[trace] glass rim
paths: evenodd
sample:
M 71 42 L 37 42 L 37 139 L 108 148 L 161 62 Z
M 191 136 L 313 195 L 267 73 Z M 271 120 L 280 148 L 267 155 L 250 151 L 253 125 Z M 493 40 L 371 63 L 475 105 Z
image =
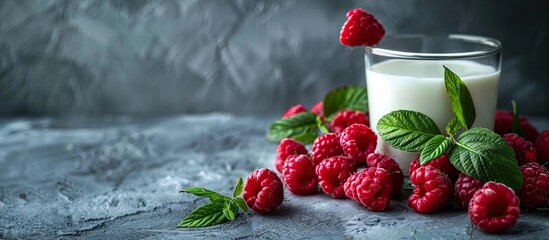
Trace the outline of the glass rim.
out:
M 448 40 L 456 40 L 488 46 L 489 48 L 485 50 L 466 51 L 456 52 L 439 52 L 435 53 L 394 50 L 386 47 L 366 46 L 366 53 L 375 55 L 405 59 L 422 59 L 437 60 L 458 59 L 482 57 L 501 52 L 502 46 L 501 42 L 496 39 L 488 37 L 476 35 L 460 34 L 428 35 L 430 34 L 401 34 L 397 35 L 389 35 L 388 38 L 398 38 L 402 39 L 409 38 L 443 37 L 444 37 Z

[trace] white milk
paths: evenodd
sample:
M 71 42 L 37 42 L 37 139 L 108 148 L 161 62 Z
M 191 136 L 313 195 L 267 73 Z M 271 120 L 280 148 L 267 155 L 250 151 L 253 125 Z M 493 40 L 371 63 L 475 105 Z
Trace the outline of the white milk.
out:
M 369 113 L 371 128 L 377 132 L 376 127 L 378 122 L 381 117 L 395 110 L 411 110 L 423 113 L 431 117 L 444 134 L 448 122 L 455 117 L 450 104 L 443 79 L 444 71 L 443 64 L 459 76 L 465 83 L 472 96 L 476 111 L 476 119 L 473 126 L 493 129 L 495 114 L 499 79 L 500 73 L 494 67 L 464 60 L 451 60 L 446 61 L 434 60 L 388 60 L 374 65 L 366 70 L 369 104 Z M 418 157 L 419 153 L 411 153 L 393 149 L 387 145 L 379 138 L 376 151 L 387 154 L 395 158 L 406 175 L 408 175 L 409 164 L 414 159 Z

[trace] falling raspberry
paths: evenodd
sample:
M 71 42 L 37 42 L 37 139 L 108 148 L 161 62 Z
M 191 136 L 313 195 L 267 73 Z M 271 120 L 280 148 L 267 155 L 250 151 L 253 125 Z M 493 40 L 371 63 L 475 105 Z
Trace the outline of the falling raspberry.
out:
M 372 46 L 376 44 L 384 37 L 385 31 L 383 27 L 374 17 L 374 16 L 359 8 L 360 9 L 354 9 L 348 12 L 346 16 L 347 20 L 342 27 L 340 34 L 340 41 L 342 45 L 354 47 L 355 46 L 365 45 L 366 46 Z
M 289 138 L 285 138 L 280 141 L 280 142 L 276 149 L 277 153 L 275 164 L 276 169 L 281 173 L 283 172 L 283 167 L 284 169 L 285 162 L 288 156 L 295 155 L 308 154 L 307 150 L 303 144 L 294 140 L 294 139 Z
M 265 214 L 280 206 L 283 201 L 283 186 L 280 179 L 275 172 L 265 168 L 254 171 L 248 176 L 244 187 L 243 198 L 248 206 L 254 211 L 261 214 Z
M 469 217 L 472 223 L 476 225 L 481 229 L 489 233 L 497 233 L 505 231 L 515 225 L 520 214 L 519 199 L 512 190 L 503 184 L 492 182 L 487 182 L 480 190 L 476 191 L 469 204 Z
M 310 158 L 306 155 L 301 155 L 297 156 L 289 156 L 286 161 L 286 164 L 284 169 L 283 178 L 288 190 L 293 193 L 299 195 L 308 195 L 316 193 L 318 184 L 317 178 L 314 167 Z
M 330 195 L 334 198 L 345 198 L 344 185 L 345 181 L 355 172 L 356 168 L 353 160 L 347 157 L 343 156 L 336 156 L 324 160 L 316 166 L 316 173 L 318 177 L 319 184 L 325 193 Z

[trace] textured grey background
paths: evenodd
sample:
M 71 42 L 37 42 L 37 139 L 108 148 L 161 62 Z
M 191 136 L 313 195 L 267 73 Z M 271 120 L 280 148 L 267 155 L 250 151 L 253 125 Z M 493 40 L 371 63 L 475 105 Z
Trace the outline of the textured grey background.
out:
M 280 113 L 290 105 L 302 102 L 309 107 L 333 87 L 351 84 L 364 84 L 363 50 L 342 47 L 337 40 L 347 10 L 357 7 L 362 7 L 375 15 L 384 25 L 388 33 L 465 33 L 486 35 L 500 39 L 504 45 L 504 58 L 499 101 L 499 107 L 510 107 L 510 99 L 516 99 L 528 115 L 549 116 L 548 42 L 547 1 L 541 0 L 509 1 L 447 1 L 401 1 L 395 0 L 373 1 L 356 1 L 200 0 L 86 0 L 1 0 L 0 5 L 0 115 L 29 114 L 82 114 L 115 113 L 161 114 L 180 112 L 228 111 L 236 113 L 259 114 Z

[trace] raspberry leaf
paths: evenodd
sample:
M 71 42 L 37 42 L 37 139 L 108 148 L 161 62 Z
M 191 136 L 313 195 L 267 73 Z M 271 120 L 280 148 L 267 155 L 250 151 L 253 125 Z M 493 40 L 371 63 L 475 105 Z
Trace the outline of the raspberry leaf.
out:
M 193 187 L 195 188 L 188 188 L 181 190 L 180 189 L 180 193 L 184 192 L 193 194 L 197 196 L 207 197 L 212 201 L 220 200 L 224 201 L 228 201 L 231 199 L 218 193 L 207 189 L 198 187 Z
M 513 112 L 512 131 L 514 133 L 515 133 L 520 136 L 523 137 L 525 136 L 522 126 L 522 125 L 519 119 L 519 113 L 518 106 L 514 100 L 512 102 Z
M 446 128 L 446 132 L 451 136 L 455 135 L 463 128 L 461 124 L 457 118 L 453 118 L 448 124 Z
M 465 84 L 458 76 L 445 66 L 444 67 L 445 70 L 444 75 L 445 85 L 449 98 L 452 108 L 462 126 L 466 129 L 470 129 L 474 122 L 476 117 L 475 107 L 470 93 Z
M 397 110 L 399 111 L 394 111 L 382 117 L 377 124 L 377 129 L 378 133 L 384 142 L 398 149 L 413 152 L 418 152 L 422 151 L 428 141 L 434 137 L 441 134 L 439 129 L 432 119 L 423 113 L 406 110 Z
M 244 211 L 244 212 L 248 212 L 248 208 L 246 202 L 242 199 L 244 198 L 239 197 L 235 197 L 237 198 L 234 198 L 240 209 Z
M 453 142 L 448 138 L 444 136 L 440 135 L 436 135 L 427 142 L 425 146 L 420 155 L 420 164 L 422 165 L 434 159 L 439 157 L 446 152 Z
M 323 109 L 326 119 L 332 119 L 335 114 L 340 111 L 346 109 L 365 112 L 368 112 L 368 102 L 367 91 L 366 87 L 362 86 L 349 86 L 337 89 L 330 92 L 324 97 L 323 102 Z
M 223 210 L 223 214 L 228 220 L 233 221 L 238 213 L 238 207 L 234 199 L 231 199 L 231 201 L 225 203 L 225 207 Z
M 316 120 L 318 128 L 322 131 L 321 132 L 325 133 L 329 133 L 330 131 L 326 126 L 324 122 L 320 116 L 317 116 Z
M 278 120 L 271 125 L 267 134 L 267 137 L 271 140 L 277 142 L 287 137 L 295 139 L 297 141 L 307 144 L 312 143 L 318 135 L 316 118 L 315 114 L 308 112 L 303 112 L 290 117 Z
M 484 182 L 493 181 L 502 183 L 515 190 L 519 189 L 522 185 L 522 177 L 519 166 L 516 161 L 514 151 L 501 136 L 485 128 L 473 128 L 460 135 L 456 142 L 456 146 L 450 151 L 450 161 L 457 169 L 466 174 Z
M 241 178 L 239 178 L 235 187 L 233 191 L 233 197 L 236 197 L 241 195 L 243 191 L 244 186 L 243 179 Z
M 187 228 L 202 227 L 214 225 L 224 223 L 229 219 L 224 215 L 225 203 L 226 202 L 217 200 L 206 204 L 201 206 L 193 211 L 184 219 L 178 224 L 177 228 Z

